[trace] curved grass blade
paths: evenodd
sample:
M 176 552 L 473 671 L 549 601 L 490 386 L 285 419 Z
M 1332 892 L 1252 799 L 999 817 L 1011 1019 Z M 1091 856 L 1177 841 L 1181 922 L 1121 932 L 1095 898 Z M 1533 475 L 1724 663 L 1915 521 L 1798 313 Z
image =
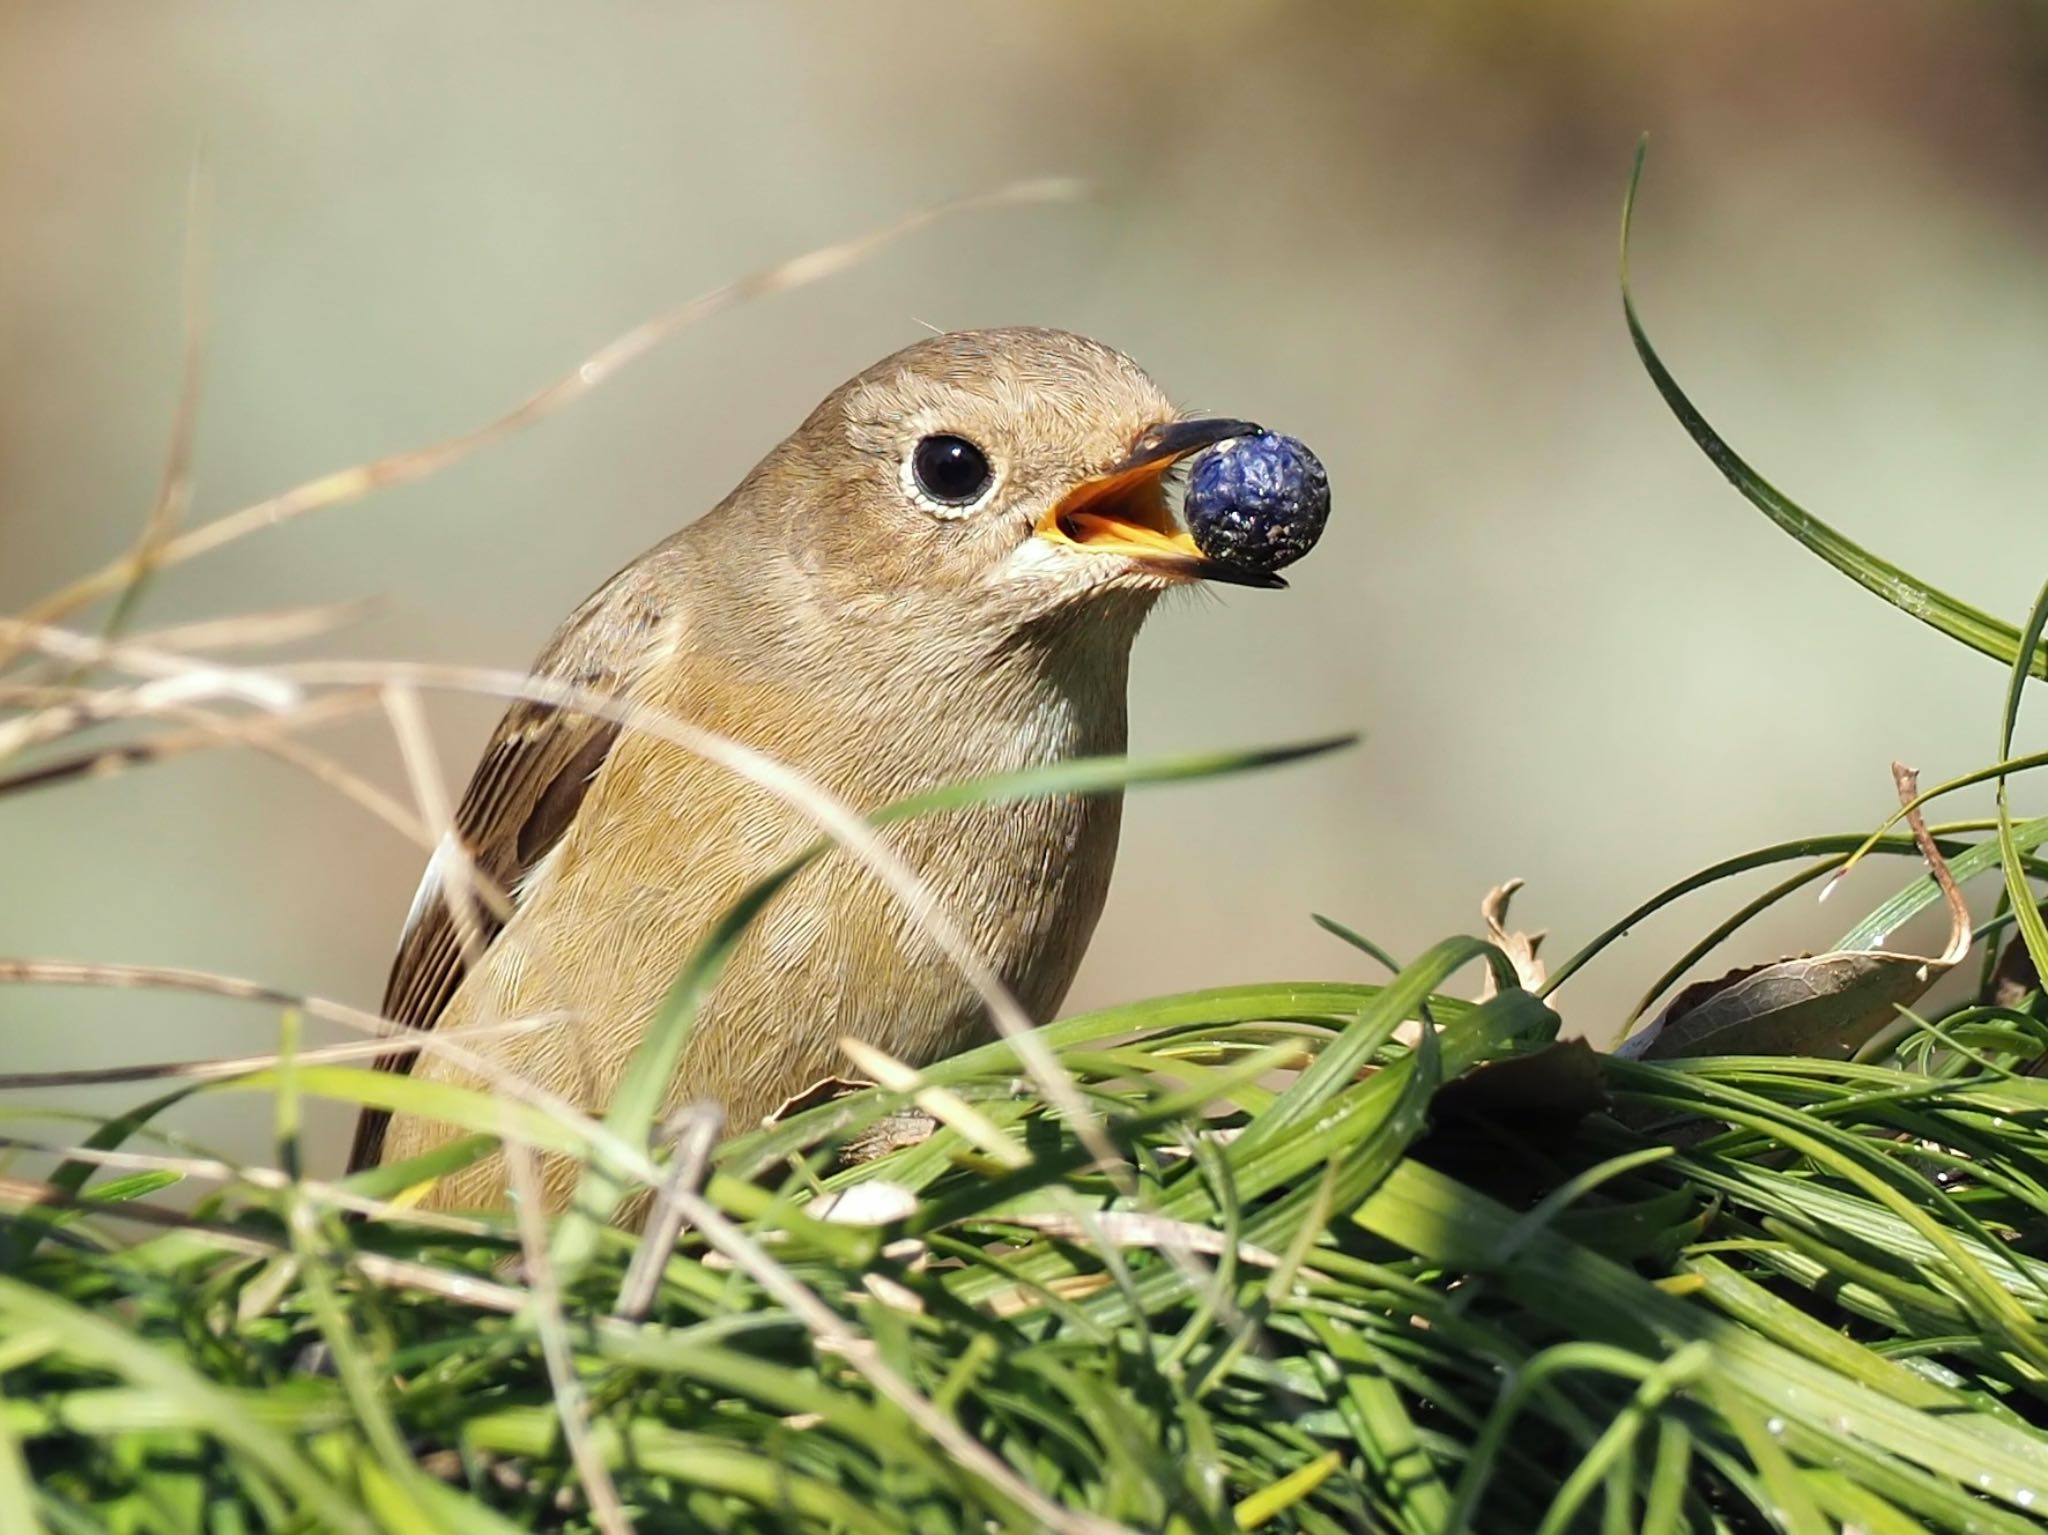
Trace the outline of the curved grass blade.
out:
M 1928 874 L 1908 885 L 1869 914 L 1838 942 L 1837 947 L 1845 949 L 1880 947 L 1901 924 L 1944 898 L 1938 883 Z M 1998 839 L 1990 840 L 1949 858 L 1951 876 L 1960 884 L 1998 865 L 2006 852 Z M 2012 854 L 2027 871 L 2041 873 L 2039 864 L 2023 856 L 2048 841 L 2048 816 L 2017 823 L 2010 832 Z M 1987 829 L 1997 829 L 1995 820 Z
M 1964 958 L 1974 940 L 1968 907 L 1936 843 L 1916 811 L 1908 816 L 1917 844 L 1949 905 L 1950 935 L 1940 955 L 1932 958 L 1875 948 L 1800 955 L 1742 969 L 1714 981 L 1698 982 L 1681 992 L 1649 1028 L 1625 1040 L 1615 1049 L 1647 1059 L 1704 1054 L 1852 1055 L 1895 1023 L 1927 990 Z M 1657 981 L 1629 1019 L 1631 1023 L 1692 962 L 1750 916 L 1772 904 L 1817 872 L 1811 870 L 1767 892 L 1714 932 Z M 1918 782 L 1911 770 L 1894 762 L 1895 785 L 1902 801 L 1911 802 Z
M 1681 973 L 1742 924 L 1786 894 L 1842 865 L 1842 856 L 1864 848 L 1902 856 L 1917 856 L 1918 849 L 1910 835 L 1881 836 L 1874 841 L 1851 833 L 1794 839 L 1722 860 L 1667 886 L 1603 930 L 1553 972 L 1537 994 L 1547 999 L 1567 979 L 1642 922 L 1683 897 L 1722 880 L 1801 857 L 1817 856 L 1823 860 L 1787 881 L 1737 915 L 1689 954 L 1637 1007 L 1636 1017 Z M 1993 821 L 1965 821 L 1931 828 L 1956 877 L 1963 878 L 1963 865 L 1973 848 L 1954 839 L 1960 832 L 1993 830 Z M 1971 872 L 1982 872 L 1992 860 L 1978 862 Z M 1869 947 L 1844 940 L 1837 948 Z
M 1352 947 L 1366 954 L 1392 973 L 1398 973 L 1403 966 L 1388 950 L 1356 930 L 1326 915 L 1312 913 L 1312 920 L 1322 929 Z
M 1886 833 L 1899 824 L 1913 811 L 1922 809 L 1933 800 L 1974 785 L 1997 780 L 2011 774 L 2048 765 L 2048 751 L 2007 758 L 1948 780 L 1920 792 L 1885 819 L 1843 864 L 1837 874 L 1837 879 L 1846 877 Z
M 0 1229 L 0 1273 L 16 1269 L 27 1261 L 49 1229 L 61 1219 L 62 1213 L 55 1205 L 21 1212 Z M 91 1133 L 81 1149 L 89 1151 L 113 1151 L 158 1114 L 196 1091 L 196 1086 L 186 1086 L 163 1095 L 102 1124 Z M 91 1160 L 72 1156 L 54 1170 L 48 1181 L 53 1187 L 68 1195 L 78 1195 L 101 1165 Z
M 2038 648 L 2023 649 L 2018 632 L 2009 625 L 1936 588 L 1856 544 L 1781 493 L 1735 452 L 1707 421 L 1662 362 L 1639 319 L 1630 283 L 1629 252 L 1633 213 L 1647 147 L 1647 137 L 1638 146 L 1624 201 L 1621 234 L 1620 278 L 1625 318 L 1636 352 L 1663 399 L 1699 448 L 1748 501 L 1807 549 L 1884 601 L 1955 640 L 2008 665 L 2025 653 L 2033 675 L 2048 675 L 2048 660 Z
M 1836 861 L 1826 860 L 1775 884 L 1745 904 L 1695 942 L 1647 987 L 1622 1023 L 1623 1034 L 1627 1035 L 1655 1002 L 1695 965 L 1743 926 L 1802 887 L 1830 871 Z
M 1470 961 L 1484 957 L 1503 990 L 1518 986 L 1511 960 L 1492 944 L 1475 937 L 1444 939 L 1403 970 L 1360 1015 L 1359 1021 L 1319 1052 L 1314 1062 L 1244 1131 L 1235 1150 L 1238 1157 L 1246 1157 L 1316 1115 L 1353 1080 L 1402 1023 L 1418 1015 L 1444 981 Z
M 1362 738 L 1354 732 L 1268 748 L 1189 754 L 1159 760 L 1134 762 L 1123 756 L 1089 757 L 965 781 L 897 801 L 875 813 L 871 820 L 879 826 L 943 810 L 1066 794 L 1089 795 L 1141 787 L 1222 777 L 1287 765 L 1352 747 Z
M 1996 782 L 1998 840 L 2007 893 L 2013 915 L 2037 976 L 2048 977 L 2048 924 L 2044 922 L 2021 862 L 2009 805 L 2007 774 L 1999 773 Z M 2011 671 L 2001 724 L 1999 757 L 2009 758 L 2024 689 L 2029 675 L 2028 668 L 2016 661 Z M 2048 583 L 2044 585 L 2030 613 L 2023 643 L 2016 654 L 2031 655 L 2048 625 Z
M 391 1201 L 418 1185 L 445 1177 L 475 1163 L 498 1147 L 497 1136 L 474 1134 L 444 1142 L 417 1157 L 365 1168 L 340 1180 L 335 1186 L 348 1193 L 372 1200 Z

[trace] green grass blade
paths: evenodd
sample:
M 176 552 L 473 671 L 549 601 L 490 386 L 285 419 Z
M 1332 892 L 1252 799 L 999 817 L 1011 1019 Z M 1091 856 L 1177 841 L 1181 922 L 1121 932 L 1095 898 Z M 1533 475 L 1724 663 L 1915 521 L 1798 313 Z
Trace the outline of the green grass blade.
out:
M 1914 1410 L 1727 1320 L 1669 1295 L 1631 1271 L 1548 1231 L 1540 1234 L 1498 1271 L 1485 1268 L 1497 1244 L 1514 1226 L 1515 1213 L 1409 1160 L 1388 1177 L 1353 1217 L 1366 1229 L 1434 1262 L 1489 1274 L 1492 1282 L 1572 1335 L 1631 1349 L 1670 1349 L 1702 1339 L 1715 1349 L 1716 1372 L 1766 1413 L 1786 1420 L 1787 1448 L 1819 1457 L 1876 1453 L 1955 1479 L 2019 1511 L 2042 1496 L 2044 1457 L 2040 1439 L 2011 1429 L 1987 1414 L 1939 1414 Z M 1959 1528 L 1973 1520 L 1982 1530 L 2033 1531 L 2033 1520 L 2004 1514 L 1977 1498 L 1921 1489 Z
M 2001 772 L 1996 779 L 1998 842 L 2010 906 L 2037 977 L 2048 977 L 2048 929 L 2028 882 L 2010 814 L 2007 775 Z M 2029 673 L 2028 667 L 2016 663 L 2011 671 L 2001 723 L 1999 758 L 2010 757 L 2017 719 Z M 2019 655 L 2032 655 L 2048 622 L 2048 585 L 2044 585 L 2031 611 Z
M 1102 794 L 1134 788 L 1218 778 L 1294 764 L 1354 746 L 1360 738 L 1355 734 L 1341 734 L 1268 748 L 1188 754 L 1152 761 L 1135 761 L 1123 756 L 1088 757 L 961 782 L 893 802 L 870 818 L 877 826 L 945 810 L 1053 796 Z
M 66 1350 L 183 1403 L 210 1425 L 210 1432 L 237 1449 L 332 1528 L 353 1535 L 376 1535 L 371 1526 L 349 1506 L 349 1500 L 283 1437 L 241 1409 L 240 1404 L 179 1361 L 139 1339 L 110 1318 L 92 1315 L 13 1278 L 0 1277 L 0 1313 L 18 1324 L 46 1329 L 58 1336 Z
M 1839 940 L 1836 947 L 1844 950 L 1882 947 L 1889 935 L 1910 918 L 1942 901 L 1939 884 L 1930 876 L 1920 878 L 1881 904 Z M 1951 875 L 1959 885 L 2001 864 L 2006 857 L 2018 858 L 2048 841 L 2048 816 L 2017 823 L 2010 833 L 2011 854 L 2007 854 L 2003 840 L 1993 838 L 1949 859 Z
M 1402 1023 L 1426 1011 L 1428 1000 L 1452 974 L 1475 959 L 1485 959 L 1504 988 L 1517 985 L 1512 963 L 1495 946 L 1476 938 L 1444 939 L 1406 968 L 1361 1012 L 1356 1022 L 1317 1054 L 1315 1061 L 1245 1131 L 1237 1151 L 1245 1157 L 1320 1112 L 1335 1095 L 1362 1070 Z
M 1638 146 L 1624 202 L 1621 235 L 1620 278 L 1625 320 L 1637 354 L 1668 407 L 1707 457 L 1749 502 L 1808 550 L 1886 602 L 1944 634 L 2002 663 L 2011 664 L 2023 653 L 2029 657 L 2028 669 L 2036 675 L 2048 675 L 2048 659 L 2037 649 L 2022 649 L 2020 634 L 2009 625 L 1936 588 L 1851 541 L 1782 494 L 1739 456 L 1706 420 L 1663 363 L 1641 323 L 1633 298 L 1628 255 L 1634 210 L 1648 140 Z
M 1777 898 L 1841 866 L 1852 853 L 1866 849 L 1910 857 L 1919 857 L 1918 846 L 1909 835 L 1883 836 L 1873 841 L 1863 834 L 1845 833 L 1796 839 L 1747 852 L 1709 865 L 1662 889 L 1611 924 L 1550 974 L 1538 994 L 1547 998 L 1583 966 L 1649 918 L 1688 895 L 1720 881 L 1798 858 L 1813 857 L 1819 861 L 1775 889 Z M 1970 846 L 1952 839 L 1956 826 L 1934 828 L 1938 844 L 1946 855 L 1962 855 Z M 1721 938 L 1740 925 L 1740 920 L 1731 920 L 1716 931 Z M 1712 945 L 1695 944 L 1696 955 Z
M 0 1273 L 15 1271 L 28 1260 L 46 1232 L 61 1221 L 61 1211 L 53 1205 L 20 1212 L 0 1229 Z M 95 1128 L 83 1144 L 83 1149 L 98 1151 L 114 1150 L 162 1111 L 190 1096 L 197 1088 L 188 1086 L 172 1091 L 124 1113 Z M 48 1181 L 62 1193 L 78 1195 L 101 1166 L 90 1158 L 70 1157 L 53 1171 Z

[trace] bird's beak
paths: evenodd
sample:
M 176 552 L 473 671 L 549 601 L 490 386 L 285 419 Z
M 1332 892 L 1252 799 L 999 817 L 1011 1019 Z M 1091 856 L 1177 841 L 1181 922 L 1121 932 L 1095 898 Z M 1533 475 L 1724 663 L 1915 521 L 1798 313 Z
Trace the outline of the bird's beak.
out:
M 1206 418 L 1160 423 L 1141 433 L 1124 459 L 1108 471 L 1079 484 L 1040 518 L 1033 530 L 1038 537 L 1088 553 L 1112 554 L 1139 562 L 1152 571 L 1189 580 L 1203 579 L 1249 586 L 1279 588 L 1287 585 L 1279 576 L 1239 570 L 1206 558 L 1175 518 L 1166 498 L 1165 476 L 1178 461 L 1224 440 L 1260 433 L 1260 426 L 1236 419 Z

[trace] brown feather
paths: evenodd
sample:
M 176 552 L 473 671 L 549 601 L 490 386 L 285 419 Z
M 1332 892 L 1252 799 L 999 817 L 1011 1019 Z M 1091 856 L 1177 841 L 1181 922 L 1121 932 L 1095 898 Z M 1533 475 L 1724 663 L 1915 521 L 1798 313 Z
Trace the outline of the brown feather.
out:
M 561 840 L 619 732 L 618 723 L 531 700 L 519 700 L 502 716 L 454 814 L 454 829 L 472 859 L 478 885 L 515 906 L 519 885 Z M 382 1014 L 388 1019 L 414 1029 L 433 1029 L 463 979 L 504 927 L 492 900 L 475 898 L 466 921 L 455 904 L 463 898 L 455 884 L 444 879 L 426 898 L 402 938 L 387 980 Z M 533 667 L 534 676 L 611 696 L 618 694 L 661 610 L 643 569 L 629 566 L 586 602 L 554 636 Z M 359 1117 L 347 1168 L 353 1172 L 379 1163 L 390 1117 L 387 1111 L 367 1108 Z M 411 1051 L 377 1060 L 378 1069 L 406 1073 L 417 1057 Z

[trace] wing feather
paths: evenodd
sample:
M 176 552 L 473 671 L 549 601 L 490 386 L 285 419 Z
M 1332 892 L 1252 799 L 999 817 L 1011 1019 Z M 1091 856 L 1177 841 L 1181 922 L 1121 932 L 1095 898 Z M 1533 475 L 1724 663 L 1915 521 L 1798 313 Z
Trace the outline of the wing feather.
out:
M 519 700 L 503 715 L 454 813 L 454 831 L 473 860 L 478 886 L 465 897 L 449 877 L 445 852 L 430 862 L 389 974 L 383 1008 L 386 1018 L 417 1030 L 434 1028 L 468 971 L 499 934 L 526 878 L 558 846 L 619 734 L 617 723 L 537 701 Z M 618 575 L 568 619 L 535 663 L 532 675 L 614 697 L 624 696 L 649 654 L 651 641 L 665 615 L 651 562 L 640 562 Z M 359 1117 L 348 1166 L 351 1172 L 378 1164 L 389 1119 L 388 1111 L 366 1108 Z M 379 1059 L 378 1069 L 407 1072 L 416 1054 L 411 1052 Z

